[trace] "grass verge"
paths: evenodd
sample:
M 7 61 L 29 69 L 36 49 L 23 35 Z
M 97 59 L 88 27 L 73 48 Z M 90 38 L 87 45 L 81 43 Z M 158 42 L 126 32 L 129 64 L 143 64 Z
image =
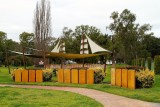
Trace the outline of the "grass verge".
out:
M 89 98 L 90 97 L 82 96 L 82 95 L 69 92 L 63 91 L 47 90 L 31 89 L 23 89 L 17 88 L 5 87 L 1 87 L 0 90 L 0 103 L 1 107 L 8 106 L 19 107 L 17 106 L 28 107 L 39 107 L 43 106 L 48 107 L 101 107 L 104 106 L 93 99 Z
M 118 87 L 116 86 L 112 86 L 107 83 L 110 83 L 110 70 L 111 66 L 108 66 L 107 71 L 107 75 L 105 79 L 103 84 L 95 84 L 91 85 L 87 84 L 67 84 L 55 82 L 56 79 L 54 76 L 53 80 L 54 82 L 50 82 L 34 83 L 17 83 L 13 82 L 10 75 L 9 76 L 6 68 L 0 68 L 1 69 L 0 74 L 0 83 L 11 84 L 25 84 L 35 85 L 52 86 L 65 86 L 76 87 L 87 88 L 99 90 L 105 92 L 111 93 L 114 94 L 131 98 L 147 101 L 152 102 L 156 102 L 160 103 L 160 75 L 156 75 L 155 78 L 155 82 L 153 87 L 151 88 L 147 88 L 132 90 L 125 88 Z M 120 66 L 122 65 L 117 65 Z

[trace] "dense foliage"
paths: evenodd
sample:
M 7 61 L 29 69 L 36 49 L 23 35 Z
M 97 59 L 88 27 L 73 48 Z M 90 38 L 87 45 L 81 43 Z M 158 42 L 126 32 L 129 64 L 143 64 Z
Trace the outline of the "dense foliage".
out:
M 46 69 L 44 70 L 43 71 L 43 81 L 51 81 L 52 77 L 52 70 L 50 69 Z
M 158 55 L 154 57 L 154 68 L 155 74 L 160 74 L 160 56 Z
M 149 70 L 150 69 L 145 69 L 147 70 L 140 70 L 140 72 L 136 72 L 136 87 L 139 88 L 149 88 L 153 86 L 154 80 L 154 72 Z
M 141 66 L 144 67 L 145 67 L 145 59 L 143 57 L 141 60 Z
M 147 57 L 147 65 L 149 70 L 151 70 L 151 65 L 152 61 L 151 57 Z
M 94 82 L 95 84 L 102 83 L 103 79 L 104 81 L 105 75 L 105 74 L 101 68 L 93 68 L 94 72 Z

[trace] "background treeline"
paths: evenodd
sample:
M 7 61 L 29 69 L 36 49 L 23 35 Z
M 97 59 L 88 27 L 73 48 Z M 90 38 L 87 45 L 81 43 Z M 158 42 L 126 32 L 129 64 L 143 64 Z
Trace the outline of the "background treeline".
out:
M 86 34 L 87 35 L 95 42 L 102 47 L 109 50 L 113 52 L 111 55 L 89 58 L 85 59 L 86 64 L 87 63 L 95 63 L 99 60 L 103 61 L 106 58 L 110 60 L 114 60 L 119 63 L 124 63 L 131 64 L 136 63 L 132 60 L 134 59 L 143 58 L 143 60 L 151 60 L 147 57 L 149 57 L 153 59 L 155 55 L 160 55 L 160 38 L 155 37 L 153 32 L 151 32 L 151 30 L 152 26 L 150 24 L 146 24 L 140 25 L 140 24 L 136 22 L 136 15 L 128 10 L 126 9 L 121 12 L 122 13 L 114 12 L 112 13 L 110 17 L 112 21 L 109 25 L 106 25 L 106 32 L 111 32 L 108 34 L 103 34 L 99 29 L 94 26 L 84 25 L 76 26 L 75 29 L 71 29 L 67 27 L 64 27 L 62 31 L 62 36 L 60 36 L 64 39 L 66 46 L 66 53 L 80 53 L 80 42 L 82 34 Z M 16 42 L 11 39 L 7 39 L 7 33 L 0 31 L 0 64 L 5 64 L 6 60 L 6 53 L 9 55 L 8 59 L 10 63 L 19 64 L 23 65 L 21 56 L 18 56 L 6 50 L 11 50 L 28 53 L 34 53 L 33 50 L 32 50 L 27 47 L 34 48 L 35 48 L 34 41 L 34 34 L 32 33 L 23 32 L 23 33 L 19 35 L 20 42 Z M 46 42 L 46 47 L 48 51 L 51 51 L 54 47 L 57 42 L 57 38 L 51 37 L 49 37 Z M 32 65 L 34 63 L 33 59 L 29 58 L 27 58 L 27 63 Z M 58 59 L 53 59 L 54 62 Z M 82 61 L 77 59 L 76 61 Z

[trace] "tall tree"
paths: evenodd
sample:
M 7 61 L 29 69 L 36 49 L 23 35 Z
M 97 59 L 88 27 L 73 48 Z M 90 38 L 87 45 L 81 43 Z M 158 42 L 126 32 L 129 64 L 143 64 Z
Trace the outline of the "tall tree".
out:
M 32 43 L 34 34 L 32 33 L 22 32 L 24 33 L 20 34 L 19 39 L 20 39 L 20 43 L 22 47 L 23 54 L 23 58 L 24 68 L 26 68 L 26 63 L 24 54 L 26 50 L 26 47 L 29 47 L 31 41 Z
M 0 31 L 0 63 L 4 63 L 3 62 L 5 59 L 5 53 L 4 55 L 5 49 L 5 43 L 6 35 L 8 35 L 4 32 Z
M 109 26 L 108 28 L 113 32 L 112 39 L 114 56 L 117 58 L 121 59 L 124 62 L 128 63 L 132 60 L 130 59 L 137 58 L 139 55 L 139 53 L 142 47 L 141 42 L 144 36 L 147 35 L 147 31 L 149 31 L 151 30 L 151 26 L 148 24 L 147 24 L 140 26 L 140 25 L 135 23 L 136 19 L 136 15 L 130 12 L 130 11 L 126 9 L 121 12 L 123 13 L 114 12 L 111 14 L 111 18 L 113 21 Z
M 51 35 L 52 31 L 51 33 L 51 12 L 50 1 L 48 0 L 41 0 L 41 2 L 37 2 L 36 8 L 34 16 L 34 42 L 36 48 L 42 50 L 43 50 L 44 64 L 45 62 L 45 52 L 47 48 L 48 50 L 47 42 L 46 42 Z
M 47 0 L 41 0 L 41 2 L 37 2 L 36 8 L 34 16 L 34 36 L 36 48 L 44 49 L 46 44 L 45 44 L 47 39 L 51 36 L 51 11 L 50 2 Z
M 62 37 L 64 40 L 66 49 L 66 53 L 74 53 L 74 50 L 73 45 L 74 47 L 73 41 L 74 39 L 73 32 L 74 34 L 73 30 L 69 29 L 68 27 L 64 27 L 63 30 L 63 37 Z

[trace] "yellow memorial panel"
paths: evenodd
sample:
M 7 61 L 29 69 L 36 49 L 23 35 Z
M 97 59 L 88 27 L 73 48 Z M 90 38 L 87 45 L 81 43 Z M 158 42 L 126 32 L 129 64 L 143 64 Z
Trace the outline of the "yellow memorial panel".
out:
M 116 77 L 115 68 L 111 68 L 111 85 L 115 86 L 116 84 Z

